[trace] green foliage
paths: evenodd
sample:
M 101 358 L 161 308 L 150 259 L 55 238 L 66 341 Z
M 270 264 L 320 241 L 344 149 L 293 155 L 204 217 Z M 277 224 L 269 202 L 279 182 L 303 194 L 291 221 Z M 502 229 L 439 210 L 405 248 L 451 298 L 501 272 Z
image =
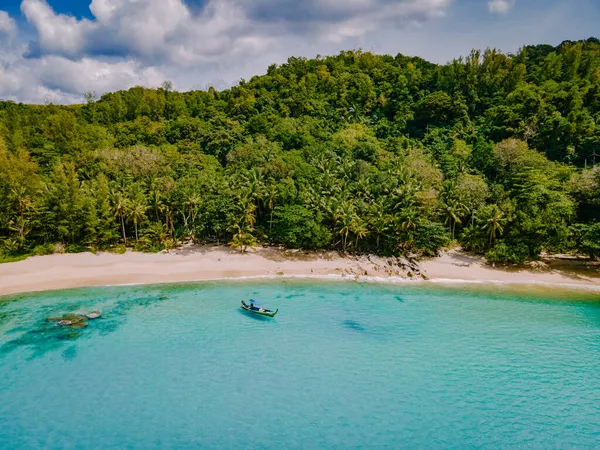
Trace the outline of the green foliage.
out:
M 0 264 L 3 263 L 8 263 L 21 261 L 26 259 L 31 255 L 27 253 L 18 254 L 14 255 L 7 255 L 0 251 Z
M 78 244 L 69 244 L 65 247 L 64 252 L 67 253 L 81 253 L 89 251 L 90 250 L 86 247 L 82 245 Z
M 464 249 L 471 252 L 475 253 L 479 253 L 483 252 L 487 245 L 488 240 L 484 230 L 480 227 L 474 225 L 470 225 L 464 229 L 460 237 L 460 241 Z
M 270 236 L 274 243 L 283 244 L 291 248 L 301 248 L 305 249 L 324 248 L 330 244 L 332 238 L 331 233 L 321 222 L 318 217 L 316 217 L 305 207 L 298 205 L 289 205 L 275 208 L 272 232 Z
M 572 241 L 572 246 L 584 254 L 595 259 L 600 258 L 600 223 L 595 223 L 591 224 L 574 224 L 569 230 L 569 235 Z
M 0 246 L 4 255 L 42 254 L 51 251 L 46 242 L 60 243 L 68 252 L 90 248 L 124 251 L 127 246 L 146 251 L 169 249 L 181 242 L 227 242 L 242 251 L 263 241 L 298 248 L 334 248 L 345 252 L 395 254 L 414 252 L 432 256 L 453 240 L 469 251 L 486 254 L 491 262 L 516 263 L 538 256 L 541 251 L 577 251 L 598 258 L 598 221 L 600 217 L 600 172 L 594 163 L 600 143 L 600 42 L 593 39 L 552 46 L 530 46 L 511 56 L 493 50 L 477 51 L 443 66 L 400 55 L 393 57 L 354 50 L 316 59 L 294 58 L 228 90 L 176 92 L 168 82 L 158 89 L 134 88 L 97 97 L 90 92 L 81 106 L 26 105 L 0 101 Z
M 510 245 L 504 242 L 499 241 L 484 255 L 488 263 L 497 264 L 513 264 L 517 265 L 522 264 L 530 258 L 529 249 L 524 243 L 511 243 Z
M 117 246 L 110 247 L 106 249 L 108 251 L 112 253 L 118 254 L 122 254 L 126 253 L 127 249 L 128 248 L 124 245 L 115 245 Z
M 32 253 L 37 256 L 52 255 L 55 251 L 55 245 L 50 243 L 45 243 L 47 244 L 42 244 L 38 245 L 33 248 Z
M 440 250 L 450 243 L 450 236 L 444 227 L 438 223 L 431 223 L 417 230 L 414 240 L 414 249 L 421 252 L 424 256 L 437 256 Z

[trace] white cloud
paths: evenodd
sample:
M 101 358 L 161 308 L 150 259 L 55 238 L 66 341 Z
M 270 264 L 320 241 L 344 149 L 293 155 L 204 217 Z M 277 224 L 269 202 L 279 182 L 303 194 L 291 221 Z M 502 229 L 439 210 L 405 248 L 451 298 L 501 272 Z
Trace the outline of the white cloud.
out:
M 4 67 L 0 64 L 0 96 L 6 99 L 35 103 L 39 103 L 48 100 L 59 103 L 70 103 L 83 101 L 83 92 L 92 91 L 100 93 L 125 89 L 138 85 L 157 87 L 165 80 L 165 76 L 159 69 L 151 67 L 147 68 L 132 60 L 127 60 L 115 62 L 108 62 L 85 58 L 77 61 L 73 61 L 60 56 L 45 56 L 38 59 L 20 59 L 15 62 Z
M 16 32 L 16 27 L 13 19 L 9 16 L 7 12 L 0 10 L 0 38 L 5 37 L 9 37 L 9 38 L 13 37 Z
M 494 14 L 507 14 L 514 6 L 516 0 L 489 0 L 488 5 L 489 11 Z
M 23 16 L 31 25 L 19 28 L 7 14 L 0 11 L 0 99 L 37 103 L 47 100 L 63 103 L 82 102 L 84 91 L 93 90 L 100 94 L 139 85 L 154 87 L 166 79 L 171 80 L 177 90 L 205 89 L 210 85 L 223 89 L 243 78 L 263 73 L 270 64 L 285 62 L 289 56 L 310 56 L 335 54 L 342 49 L 361 48 L 379 53 L 416 55 L 441 63 L 466 54 L 473 48 L 495 47 L 507 51 L 515 51 L 523 45 L 545 42 L 557 44 L 565 39 L 583 39 L 597 32 L 598 11 L 594 0 L 549 0 L 544 10 L 523 3 L 524 15 L 513 14 L 500 22 L 488 14 L 473 16 L 466 0 L 205 0 L 204 7 L 197 6 L 202 0 L 88 0 L 92 18 L 80 19 L 54 12 L 45 0 L 21 0 Z M 515 0 L 479 0 L 494 14 L 507 13 L 515 4 Z M 445 20 L 434 20 L 445 15 Z
M 189 0 L 88 0 L 92 18 L 78 19 L 69 15 L 56 13 L 46 0 L 21 0 L 21 12 L 36 34 L 0 48 L 0 98 L 29 102 L 42 102 L 49 99 L 60 103 L 80 102 L 85 91 L 93 90 L 99 93 L 128 88 L 135 85 L 158 86 L 164 79 L 171 79 L 177 89 L 204 88 L 211 84 L 223 87 L 262 72 L 272 63 L 282 63 L 291 55 L 306 56 L 334 53 L 344 48 L 361 47 L 363 37 L 384 28 L 396 30 L 442 17 L 453 0 L 206 0 L 203 7 L 195 9 L 189 6 Z M 0 11 L 0 34 L 19 35 L 14 23 L 7 14 Z
M 90 8 L 95 20 L 77 20 L 73 17 L 54 13 L 45 0 L 22 0 L 21 11 L 38 32 L 38 38 L 31 50 L 32 55 L 55 54 L 73 58 L 98 55 L 119 55 L 137 58 L 148 64 L 168 63 L 185 66 L 222 60 L 227 55 L 257 55 L 276 43 L 281 36 L 300 35 L 311 39 L 317 37 L 337 41 L 350 37 L 360 36 L 384 23 L 404 24 L 415 21 L 424 21 L 441 16 L 453 0 L 308 0 L 303 2 L 295 0 L 209 0 L 200 13 L 193 14 L 183 0 L 92 0 Z
M 38 38 L 31 50 L 33 55 L 55 54 L 77 59 L 83 56 L 114 55 L 137 58 L 148 64 L 170 63 L 184 66 L 218 59 L 225 54 L 235 54 L 261 50 L 265 38 L 251 29 L 251 23 L 234 0 L 215 0 L 207 4 L 201 14 L 193 15 L 182 0 L 92 0 L 90 8 L 95 20 L 79 19 L 61 14 L 55 14 L 45 0 L 22 0 L 21 11 L 38 33 Z
M 74 17 L 63 15 L 56 15 L 47 3 L 43 0 L 23 0 L 21 4 L 21 10 L 27 19 L 35 28 L 38 34 L 38 38 L 36 42 L 42 52 L 58 52 L 73 55 L 80 51 L 86 29 L 89 29 L 91 22 L 85 18 L 83 21 L 77 21 Z

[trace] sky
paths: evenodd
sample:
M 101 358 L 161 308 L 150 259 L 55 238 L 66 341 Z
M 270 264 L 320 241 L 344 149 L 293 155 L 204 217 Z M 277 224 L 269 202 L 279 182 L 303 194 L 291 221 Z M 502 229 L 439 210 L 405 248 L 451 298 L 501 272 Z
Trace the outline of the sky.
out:
M 139 85 L 155 88 L 168 79 L 177 90 L 205 89 L 211 86 L 222 89 L 265 72 L 269 64 L 283 64 L 290 56 L 305 57 L 335 54 L 342 50 L 357 49 L 379 53 L 415 55 L 440 64 L 469 53 L 471 49 L 496 48 L 505 52 L 515 52 L 524 45 L 545 44 L 556 45 L 565 40 L 577 40 L 600 35 L 600 0 L 0 0 L 0 99 L 32 103 L 80 103 L 86 92 L 104 93 Z

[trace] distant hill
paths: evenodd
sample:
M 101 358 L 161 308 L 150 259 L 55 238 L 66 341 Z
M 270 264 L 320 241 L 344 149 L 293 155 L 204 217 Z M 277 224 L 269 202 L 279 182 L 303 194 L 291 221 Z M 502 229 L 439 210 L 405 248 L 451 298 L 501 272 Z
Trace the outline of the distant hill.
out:
M 4 258 L 49 251 L 58 241 L 71 250 L 132 245 L 140 249 L 158 250 L 184 239 L 225 240 L 242 249 L 258 241 L 307 248 L 336 248 L 345 251 L 393 254 L 411 252 L 430 254 L 453 241 L 498 262 L 519 262 L 536 257 L 540 251 L 578 251 L 594 256 L 600 253 L 600 228 L 595 222 L 600 201 L 600 175 L 592 166 L 600 161 L 600 40 L 593 38 L 583 41 L 525 47 L 513 56 L 493 50 L 477 51 L 443 66 L 414 57 L 379 55 L 354 50 L 316 59 L 290 58 L 288 62 L 227 90 L 175 92 L 167 82 L 160 89 L 134 88 L 97 97 L 89 94 L 85 105 L 27 105 L 0 101 L 0 239 Z

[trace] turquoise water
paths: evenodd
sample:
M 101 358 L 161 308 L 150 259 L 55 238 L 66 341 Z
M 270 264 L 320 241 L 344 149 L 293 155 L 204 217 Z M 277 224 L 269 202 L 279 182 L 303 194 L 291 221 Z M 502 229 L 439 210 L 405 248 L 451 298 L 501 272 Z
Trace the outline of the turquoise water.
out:
M 600 440 L 600 304 L 593 294 L 505 291 L 500 287 L 474 288 L 277 281 L 271 282 L 94 288 L 9 297 L 0 302 L 0 448 L 269 448 L 571 448 L 598 447 Z M 45 323 L 46 316 L 101 309 L 105 317 L 78 331 L 63 330 Z M 237 308 L 241 299 L 255 297 L 280 310 L 275 320 L 258 319 Z

